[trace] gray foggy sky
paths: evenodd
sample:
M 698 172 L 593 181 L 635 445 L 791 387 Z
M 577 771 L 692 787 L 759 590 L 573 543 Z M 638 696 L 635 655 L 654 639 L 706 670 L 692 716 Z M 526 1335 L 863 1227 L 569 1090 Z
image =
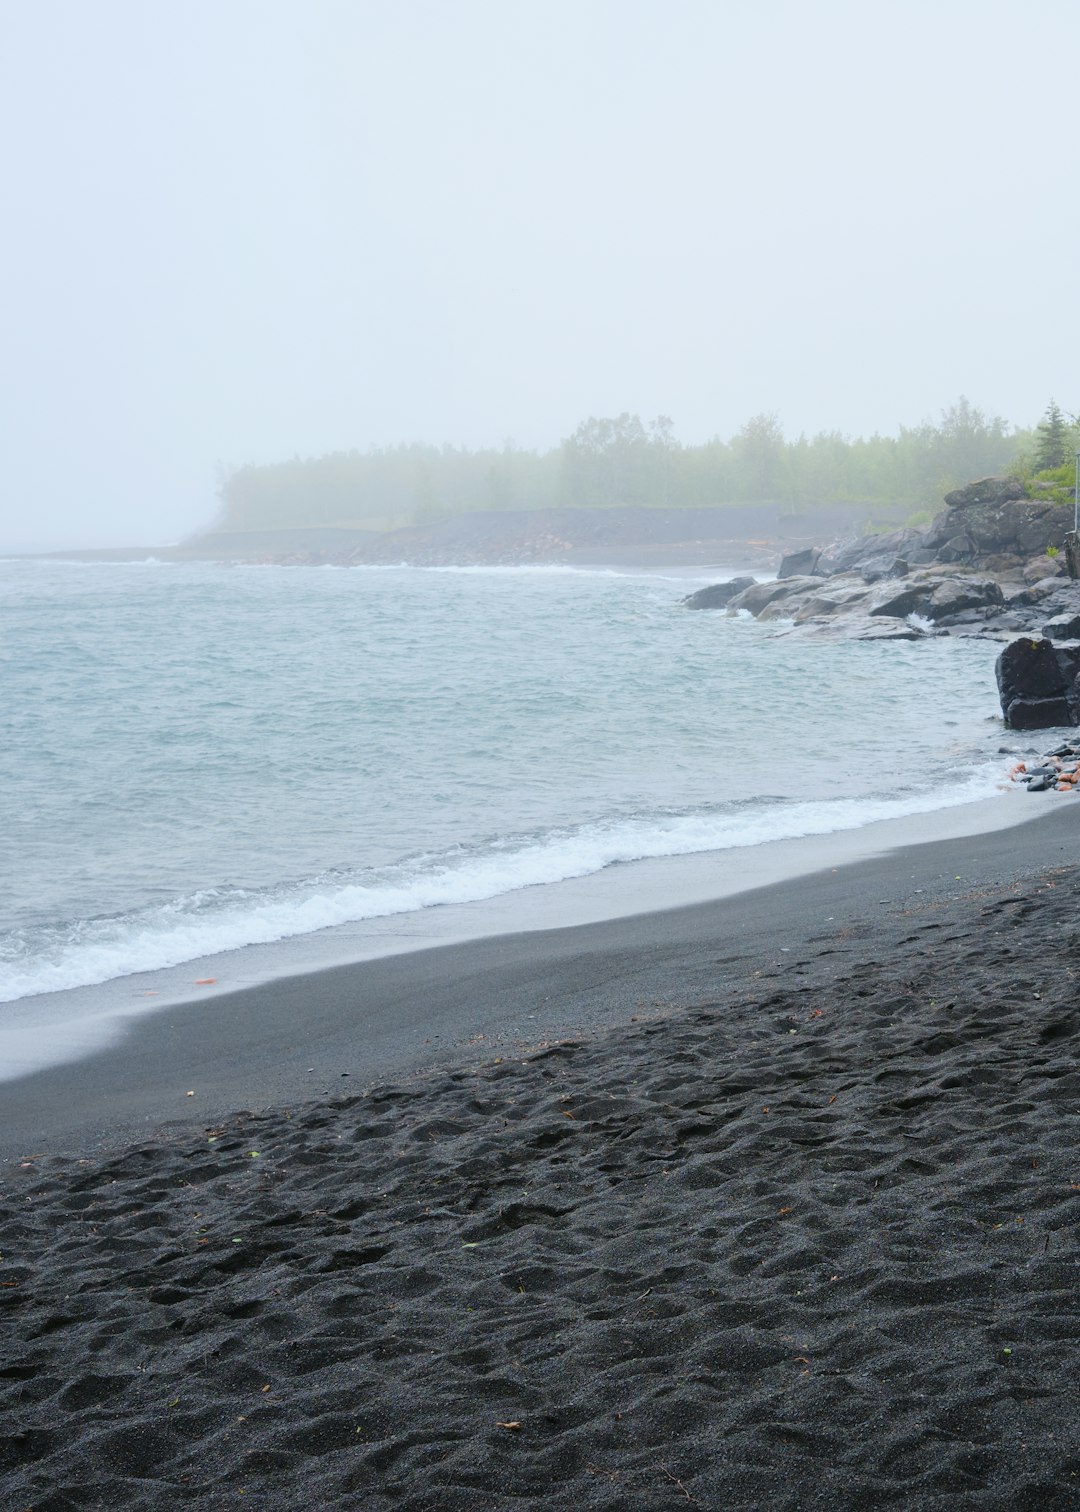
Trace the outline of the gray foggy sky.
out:
M 1080 235 L 1076 140 L 1080 7 L 1075 0 L 574 0 L 184 0 L 0 0 L 0 134 L 4 163 L 1 548 L 165 542 L 206 523 L 215 508 L 215 467 L 404 440 L 549 447 L 589 414 L 670 413 L 680 440 L 730 435 L 755 411 L 778 410 L 789 434 L 828 428 L 859 435 L 931 418 L 960 395 L 1017 423 L 1032 423 L 1053 394 L 1070 411 L 1080 406 L 1074 315 Z

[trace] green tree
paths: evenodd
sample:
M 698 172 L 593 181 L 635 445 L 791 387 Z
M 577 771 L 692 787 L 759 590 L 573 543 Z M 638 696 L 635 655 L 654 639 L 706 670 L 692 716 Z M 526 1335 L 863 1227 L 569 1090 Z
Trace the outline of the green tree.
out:
M 782 490 L 786 447 L 781 423 L 776 412 L 764 412 L 752 417 L 745 423 L 732 443 L 741 474 L 741 479 L 746 495 L 760 500 L 777 497 Z
M 1064 414 L 1052 398 L 1042 419 L 1036 427 L 1035 448 L 1035 471 L 1040 472 L 1057 468 L 1066 462 L 1068 456 L 1071 428 Z
M 638 415 L 625 412 L 614 418 L 590 418 L 579 425 L 573 434 L 562 442 L 562 489 L 565 502 L 583 506 L 624 506 L 656 503 L 662 491 L 666 458 L 671 447 L 671 421 L 661 416 L 647 431 Z

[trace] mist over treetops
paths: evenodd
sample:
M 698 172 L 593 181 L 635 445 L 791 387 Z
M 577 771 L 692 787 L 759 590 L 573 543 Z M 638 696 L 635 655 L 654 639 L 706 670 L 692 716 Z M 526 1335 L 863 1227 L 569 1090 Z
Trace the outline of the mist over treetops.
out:
M 245 530 L 313 526 L 351 526 L 384 530 L 477 510 L 524 510 L 555 507 L 708 507 L 761 503 L 797 511 L 835 503 L 855 503 L 917 513 L 937 511 L 943 493 L 973 478 L 1005 471 L 1031 472 L 1065 462 L 1077 431 L 1053 401 L 1037 428 L 1022 431 L 960 398 L 934 422 L 899 428 L 896 434 L 853 439 L 833 430 L 787 437 L 777 413 L 753 415 L 733 437 L 691 444 L 678 441 L 671 418 L 661 415 L 647 422 L 635 414 L 586 419 L 555 448 L 530 451 L 507 440 L 501 447 L 469 448 L 418 442 L 235 467 L 222 476 L 220 529 Z

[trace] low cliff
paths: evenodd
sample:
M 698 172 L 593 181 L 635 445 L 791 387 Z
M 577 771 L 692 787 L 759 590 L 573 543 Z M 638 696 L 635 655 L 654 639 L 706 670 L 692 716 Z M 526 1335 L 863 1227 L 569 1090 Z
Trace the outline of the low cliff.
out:
M 946 633 L 1006 638 L 1017 633 L 1057 633 L 1080 612 L 1080 586 L 1063 577 L 1063 543 L 1073 521 L 1072 509 L 1047 500 L 1028 498 L 1020 481 L 1006 476 L 979 480 L 945 496 L 945 506 L 928 527 L 867 536 L 789 554 L 782 560 L 776 582 L 711 586 L 684 601 L 690 609 L 722 607 L 728 612 L 746 611 L 761 619 L 782 621 L 788 633 L 841 635 L 861 639 L 912 639 Z

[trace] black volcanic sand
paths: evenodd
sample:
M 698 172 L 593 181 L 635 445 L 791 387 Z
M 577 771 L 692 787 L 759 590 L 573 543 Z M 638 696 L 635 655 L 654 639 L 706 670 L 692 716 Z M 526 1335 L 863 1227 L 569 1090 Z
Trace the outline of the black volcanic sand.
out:
M 310 1509 L 1069 1507 L 1080 1503 L 1080 1431 L 1076 1409 L 1078 1319 L 1080 873 L 1059 865 L 954 891 L 926 889 L 860 927 L 851 917 L 791 939 L 783 957 L 697 955 L 693 988 L 617 1027 L 403 1076 L 354 1096 L 169 1131 L 101 1157 L 42 1155 L 6 1166 L 0 1215 L 4 1509 L 231 1507 Z

